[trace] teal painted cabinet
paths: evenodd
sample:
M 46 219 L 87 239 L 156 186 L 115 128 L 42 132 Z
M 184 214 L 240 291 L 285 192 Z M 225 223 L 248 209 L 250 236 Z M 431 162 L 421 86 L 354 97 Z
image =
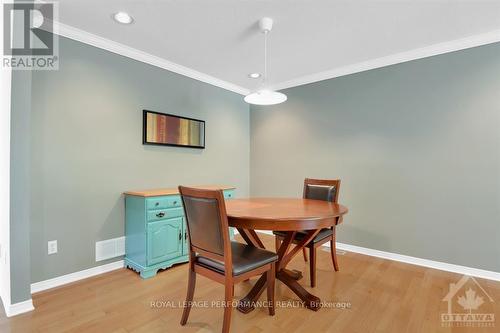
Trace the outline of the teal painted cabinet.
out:
M 125 265 L 130 268 L 140 273 L 142 278 L 148 278 L 156 275 L 158 270 L 168 268 L 175 264 L 188 262 L 188 238 L 181 198 L 175 189 L 166 189 L 164 190 L 138 191 L 125 192 L 125 231 L 126 241 Z M 231 200 L 235 192 L 233 188 L 225 188 L 224 197 Z M 234 237 L 234 230 L 230 228 L 231 237 Z

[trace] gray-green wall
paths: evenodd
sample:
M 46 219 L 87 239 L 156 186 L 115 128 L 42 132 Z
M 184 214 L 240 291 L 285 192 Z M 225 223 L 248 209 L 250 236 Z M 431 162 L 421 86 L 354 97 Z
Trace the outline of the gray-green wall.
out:
M 386 251 L 500 272 L 500 44 L 494 44 L 369 71 L 285 90 L 289 101 L 274 107 L 251 107 L 251 196 L 300 196 L 304 177 L 342 178 L 340 201 L 349 207 L 350 211 L 338 233 L 340 242 Z
M 30 273 L 31 269 L 30 254 L 30 225 L 31 181 L 30 172 L 32 159 L 30 151 L 31 113 L 32 71 L 12 71 L 11 102 L 11 127 L 10 188 L 10 274 L 11 296 L 10 303 L 14 304 L 31 298 L 30 285 Z
M 238 195 L 247 196 L 249 192 L 249 108 L 240 95 L 99 49 L 61 37 L 60 42 L 60 69 L 56 71 L 33 71 L 31 133 L 24 133 L 31 138 L 31 281 L 35 282 L 107 263 L 95 261 L 95 241 L 124 236 L 124 200 L 122 194 L 124 190 L 169 187 L 175 187 L 181 184 L 227 184 L 236 186 Z M 171 147 L 142 146 L 142 109 L 176 114 L 206 120 L 206 150 Z M 47 241 L 58 239 L 59 254 L 47 256 Z
M 500 101 L 500 45 L 496 44 L 379 69 L 286 90 L 289 100 L 283 105 L 249 109 L 239 95 L 151 66 L 67 39 L 60 38 L 60 71 L 49 72 L 14 73 L 12 91 L 12 204 L 11 208 L 12 294 L 13 303 L 29 298 L 29 284 L 105 263 L 95 261 L 95 241 L 123 236 L 123 190 L 175 186 L 182 184 L 223 183 L 237 186 L 239 196 L 300 195 L 303 177 L 340 177 L 343 182 L 341 201 L 351 209 L 339 232 L 339 241 L 350 244 L 486 269 L 500 271 Z M 142 108 L 205 119 L 207 123 L 207 150 L 144 146 L 141 142 Z M 59 240 L 59 254 L 47 256 L 47 240 Z

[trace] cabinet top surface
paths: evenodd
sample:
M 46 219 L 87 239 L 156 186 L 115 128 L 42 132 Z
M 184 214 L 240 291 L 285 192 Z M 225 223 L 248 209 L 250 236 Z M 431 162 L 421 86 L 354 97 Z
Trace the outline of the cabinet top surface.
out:
M 159 196 L 174 195 L 179 194 L 178 188 L 162 188 L 158 189 L 140 190 L 135 191 L 133 190 L 124 192 L 125 195 L 129 195 L 147 197 Z M 228 190 L 235 189 L 235 186 L 219 185 L 198 185 L 194 186 L 188 186 L 191 187 L 204 189 L 217 190 L 215 189 Z

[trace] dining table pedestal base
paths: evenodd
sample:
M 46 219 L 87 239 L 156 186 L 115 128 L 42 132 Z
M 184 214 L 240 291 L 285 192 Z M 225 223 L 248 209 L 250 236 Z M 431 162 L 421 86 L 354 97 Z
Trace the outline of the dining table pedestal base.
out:
M 319 233 L 320 229 L 316 230 L 310 230 L 307 235 L 301 242 L 291 249 L 290 248 L 296 232 L 292 231 L 288 232 L 278 251 L 278 261 L 276 265 L 276 278 L 282 282 L 299 297 L 305 307 L 316 312 L 321 306 L 321 299 L 310 293 L 297 282 L 303 277 L 302 272 L 295 270 L 290 270 L 285 268 L 286 266 L 295 255 L 302 252 L 302 250 L 307 244 L 311 240 Z M 241 312 L 246 314 L 254 310 L 256 303 L 260 296 L 266 288 L 267 280 L 266 274 L 263 274 L 257 281 L 248 294 L 243 298 L 239 302 L 237 309 Z M 253 230 L 249 232 L 247 229 L 237 229 L 248 244 L 262 248 L 265 248 L 258 236 Z
M 293 270 L 283 269 L 283 271 L 287 273 L 292 279 L 297 280 L 297 281 L 302 279 L 303 277 L 303 273 L 297 270 Z

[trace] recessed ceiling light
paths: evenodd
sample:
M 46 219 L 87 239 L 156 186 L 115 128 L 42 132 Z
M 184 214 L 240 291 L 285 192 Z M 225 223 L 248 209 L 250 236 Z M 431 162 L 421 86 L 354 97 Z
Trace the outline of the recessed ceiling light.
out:
M 133 23 L 134 20 L 133 19 L 128 13 L 124 12 L 118 12 L 114 14 L 113 15 L 113 19 L 117 22 L 123 24 L 129 24 Z
M 247 75 L 249 76 L 247 77 L 254 79 L 256 79 L 262 76 L 261 75 L 260 73 L 251 73 Z

